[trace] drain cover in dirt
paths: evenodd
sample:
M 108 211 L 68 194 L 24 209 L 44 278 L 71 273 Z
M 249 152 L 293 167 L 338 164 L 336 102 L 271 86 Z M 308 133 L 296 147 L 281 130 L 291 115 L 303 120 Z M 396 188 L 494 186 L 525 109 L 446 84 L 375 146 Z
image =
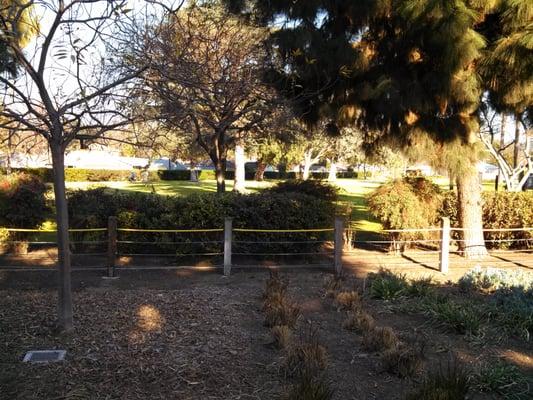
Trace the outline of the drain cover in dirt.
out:
M 64 360 L 66 354 L 66 350 L 40 350 L 38 351 L 31 351 L 27 352 L 23 360 L 23 362 L 37 363 L 41 363 L 56 362 Z

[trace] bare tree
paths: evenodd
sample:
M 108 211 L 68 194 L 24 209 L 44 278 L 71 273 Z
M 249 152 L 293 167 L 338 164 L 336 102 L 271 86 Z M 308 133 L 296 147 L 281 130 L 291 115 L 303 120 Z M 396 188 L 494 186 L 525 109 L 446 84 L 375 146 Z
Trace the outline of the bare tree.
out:
M 102 137 L 107 132 L 125 125 L 131 122 L 131 116 L 124 111 L 120 103 L 126 98 L 130 83 L 146 70 L 148 62 L 134 67 L 126 63 L 116 64 L 121 53 L 136 51 L 135 46 L 141 36 L 146 40 L 144 29 L 146 19 L 161 15 L 163 11 L 156 12 L 152 3 L 148 1 L 137 10 L 128 9 L 128 2 L 124 0 L 26 0 L 20 2 L 22 10 L 31 9 L 34 14 L 41 17 L 39 30 L 34 41 L 23 49 L 17 40 L 7 40 L 6 44 L 19 67 L 16 80 L 4 75 L 0 76 L 3 94 L 3 107 L 0 114 L 4 119 L 3 126 L 8 128 L 20 125 L 17 134 L 40 134 L 47 140 L 52 156 L 56 213 L 59 281 L 59 309 L 58 328 L 66 331 L 73 327 L 71 288 L 71 266 L 68 229 L 69 225 L 65 192 L 64 153 L 67 146 L 75 139 Z M 0 20 L 2 29 L 17 29 L 18 23 L 12 18 L 20 18 L 22 12 Z M 16 32 L 5 37 L 17 37 Z
M 270 110 L 268 104 L 272 99 L 271 91 L 261 82 L 261 70 L 265 54 L 262 45 L 264 31 L 247 26 L 242 21 L 228 16 L 216 8 L 206 7 L 194 7 L 172 17 L 164 24 L 154 27 L 159 40 L 148 43 L 146 52 L 153 61 L 151 70 L 147 77 L 147 84 L 157 95 L 162 117 L 176 125 L 190 125 L 198 143 L 209 156 L 215 167 L 218 192 L 225 192 L 226 152 L 237 145 L 239 156 L 246 137 L 260 121 L 264 119 Z
M 515 135 L 514 140 L 505 145 L 505 117 L 486 106 L 481 108 L 481 114 L 482 126 L 479 132 L 479 136 L 485 147 L 498 164 L 499 168 L 499 175 L 503 177 L 507 190 L 514 192 L 521 191 L 530 174 L 533 174 L 533 158 L 530 150 L 526 144 L 523 149 L 523 157 L 519 159 L 520 147 L 520 136 L 521 131 L 520 126 L 521 122 L 519 116 L 515 116 Z M 504 151 L 511 146 L 513 146 L 513 158 L 511 163 L 504 155 Z M 498 133 L 500 137 L 499 147 L 494 142 L 494 138 Z M 525 130 L 525 124 L 522 124 Z

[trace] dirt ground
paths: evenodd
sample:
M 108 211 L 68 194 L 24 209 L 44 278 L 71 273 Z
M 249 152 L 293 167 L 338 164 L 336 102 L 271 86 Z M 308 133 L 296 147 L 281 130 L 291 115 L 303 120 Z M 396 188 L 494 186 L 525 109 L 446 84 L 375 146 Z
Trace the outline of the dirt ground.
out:
M 227 279 L 217 273 L 167 270 L 163 271 L 123 271 L 117 280 L 103 280 L 101 270 L 73 273 L 75 317 L 75 330 L 70 334 L 58 335 L 53 331 L 56 307 L 55 276 L 54 272 L 0 272 L 0 399 L 278 399 L 290 383 L 280 372 L 284 353 L 274 347 L 268 329 L 262 325 L 261 294 L 268 273 L 264 271 L 237 272 Z M 323 282 L 329 272 L 298 271 L 285 273 L 290 280 L 290 296 L 301 305 L 303 314 L 299 322 L 297 337 L 316 328 L 320 342 L 327 347 L 329 363 L 327 374 L 335 390 L 334 399 L 402 399 L 422 378 L 402 379 L 383 371 L 377 354 L 363 350 L 360 336 L 341 328 L 345 315 L 337 310 L 331 299 L 324 297 Z M 530 344 L 509 339 L 492 344 L 471 342 L 461 335 L 445 333 L 428 325 L 422 316 L 405 315 L 395 311 L 385 302 L 365 300 L 365 307 L 382 326 L 391 326 L 406 341 L 423 336 L 426 351 L 425 370 L 435 368 L 453 352 L 468 364 L 499 355 L 529 374 L 533 373 L 532 349 Z M 27 350 L 52 349 L 67 349 L 66 362 L 47 365 L 29 364 L 20 362 Z M 344 283 L 348 287 L 361 287 L 363 280 L 350 278 Z M 477 395 L 477 399 L 499 398 Z

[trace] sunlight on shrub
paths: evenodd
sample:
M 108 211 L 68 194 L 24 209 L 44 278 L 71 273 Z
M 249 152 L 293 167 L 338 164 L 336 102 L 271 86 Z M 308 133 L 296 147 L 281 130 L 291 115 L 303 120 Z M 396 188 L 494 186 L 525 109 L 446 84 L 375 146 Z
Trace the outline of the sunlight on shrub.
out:
M 469 291 L 474 290 L 491 292 L 500 289 L 522 288 L 522 290 L 526 291 L 533 288 L 533 273 L 526 272 L 521 270 L 507 270 L 495 268 L 483 268 L 477 265 L 476 267 L 467 272 L 459 281 L 459 287 L 464 291 Z

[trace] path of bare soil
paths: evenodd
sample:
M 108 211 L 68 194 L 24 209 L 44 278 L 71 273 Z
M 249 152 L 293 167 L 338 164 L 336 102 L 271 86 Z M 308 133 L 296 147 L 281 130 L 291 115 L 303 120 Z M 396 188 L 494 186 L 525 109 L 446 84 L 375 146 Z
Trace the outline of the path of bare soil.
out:
M 123 271 L 119 280 L 101 280 L 101 271 L 74 272 L 75 331 L 66 335 L 56 335 L 53 328 L 56 309 L 55 277 L 52 272 L 0 272 L 0 399 L 278 399 L 288 383 L 279 372 L 283 353 L 272 346 L 268 329 L 263 324 L 260 299 L 267 272 L 237 273 L 228 278 L 212 273 L 199 274 L 188 271 Z M 327 348 L 329 356 L 328 376 L 333 383 L 336 400 L 401 399 L 421 378 L 402 379 L 381 370 L 378 354 L 363 351 L 359 335 L 340 328 L 345 315 L 337 310 L 330 298 L 324 298 L 322 284 L 327 272 L 301 272 L 287 274 L 290 280 L 289 295 L 302 306 L 303 314 L 296 333 L 302 337 L 311 329 L 316 329 L 320 340 Z M 427 325 L 422 317 L 399 314 L 383 302 L 369 301 L 365 305 L 380 325 L 391 325 L 402 337 L 409 338 L 422 330 L 427 338 L 427 368 L 433 368 L 453 350 L 469 363 L 498 352 L 520 354 L 525 362 L 520 367 L 527 371 L 530 349 L 507 340 L 490 346 L 471 343 L 459 335 L 445 334 Z M 66 362 L 46 365 L 29 365 L 21 362 L 26 350 L 64 347 L 68 352 Z M 347 280 L 347 287 L 363 284 L 360 280 Z

